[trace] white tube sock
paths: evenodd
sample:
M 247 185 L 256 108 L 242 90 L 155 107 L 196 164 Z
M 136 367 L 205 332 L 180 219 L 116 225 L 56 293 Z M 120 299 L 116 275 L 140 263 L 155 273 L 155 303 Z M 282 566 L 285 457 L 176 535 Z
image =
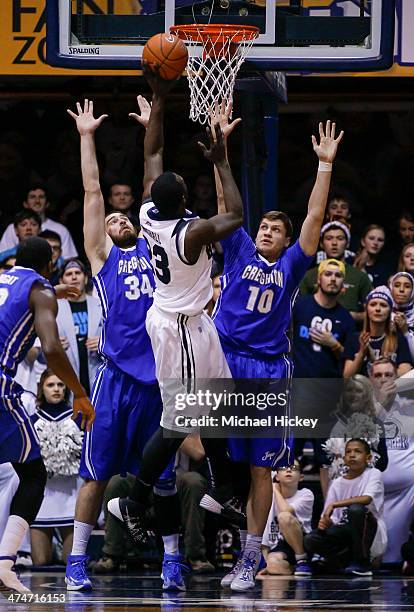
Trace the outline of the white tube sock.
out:
M 172 554 L 170 555 L 178 554 L 179 550 L 179 534 L 171 534 L 173 535 L 162 536 L 164 546 L 164 550 L 166 554 Z
M 71 555 L 85 555 L 89 539 L 95 525 L 92 525 L 75 520 L 74 524 L 73 545 Z

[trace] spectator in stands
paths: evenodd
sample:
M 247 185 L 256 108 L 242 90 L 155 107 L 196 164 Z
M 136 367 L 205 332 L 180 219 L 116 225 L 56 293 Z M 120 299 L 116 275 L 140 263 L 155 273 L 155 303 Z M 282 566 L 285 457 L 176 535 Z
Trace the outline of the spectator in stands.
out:
M 216 303 L 220 295 L 221 291 L 221 274 L 214 274 L 213 270 L 212 282 L 213 288 L 213 294 L 211 299 L 207 306 L 206 310 L 207 314 L 211 317 Z
M 44 187 L 40 185 L 33 185 L 28 189 L 23 205 L 24 208 L 34 212 L 41 218 L 41 230 L 52 230 L 56 232 L 60 235 L 62 242 L 62 254 L 64 258 L 74 257 L 78 255 L 70 234 L 66 227 L 60 223 L 54 221 L 46 216 L 46 212 L 49 206 L 47 193 Z M 4 250 L 12 248 L 18 244 L 18 236 L 14 226 L 11 223 L 6 229 L 0 241 L 0 252 Z
M 132 188 L 129 184 L 123 183 L 113 183 L 109 189 L 108 202 L 109 212 L 121 212 L 127 216 L 135 226 L 139 227 L 139 219 L 138 215 L 134 213 L 135 199 L 132 192 Z
M 381 253 L 384 247 L 385 241 L 385 230 L 381 225 L 375 224 L 371 224 L 364 229 L 361 238 L 361 246 L 356 255 L 354 263 L 354 267 L 367 273 L 374 287 L 381 285 L 386 285 L 390 276 L 394 271 L 392 266 L 387 260 L 381 259 Z
M 347 249 L 351 241 L 350 227 L 345 219 L 341 218 L 338 218 L 333 221 L 327 221 L 324 225 L 322 229 L 329 225 L 327 229 L 331 230 L 342 229 L 344 232 L 327 236 L 327 241 L 331 241 L 332 237 L 334 242 L 331 247 L 333 253 L 337 247 L 336 243 L 339 242 L 340 245 L 343 240 L 346 240 L 346 246 L 343 257 L 344 262 L 352 265 L 355 258 L 355 251 Z M 316 263 L 318 264 L 322 261 L 328 258 L 327 252 L 322 245 L 322 236 L 321 238 L 321 248 L 316 255 Z
M 86 294 L 86 288 L 88 277 L 84 264 L 76 257 L 65 261 L 61 270 L 60 279 L 62 283 L 78 287 L 81 297 L 59 300 L 58 309 L 57 324 L 63 347 L 66 351 L 69 359 L 83 386 L 89 395 L 97 369 L 102 362 L 98 352 L 98 346 L 102 321 L 102 314 L 99 299 Z
M 264 533 L 262 543 L 262 549 L 267 565 L 265 573 L 276 575 L 287 575 L 294 574 L 298 576 L 308 576 L 312 573 L 304 547 L 304 535 L 311 531 L 311 522 L 314 500 L 314 496 L 311 490 L 306 488 L 298 489 L 299 482 L 303 480 L 298 460 L 291 465 L 278 467 L 273 482 L 273 501 Z
M 409 272 L 399 272 L 390 279 L 389 284 L 394 303 L 393 312 L 393 320 L 398 329 L 404 336 L 408 343 L 411 355 L 411 360 L 414 364 L 414 278 Z
M 401 252 L 398 264 L 398 271 L 403 271 L 408 272 L 414 276 L 414 242 L 406 244 L 403 248 Z
M 384 553 L 387 543 L 387 533 L 383 517 L 384 495 L 384 487 L 381 474 L 378 469 L 368 467 L 371 457 L 371 449 L 365 439 L 353 438 L 347 441 L 345 448 L 344 463 L 348 470 L 346 474 L 335 479 L 330 486 L 324 508 L 316 530 L 305 536 L 305 547 L 309 552 L 323 556 L 329 564 L 335 566 L 339 563 L 346 565 L 345 572 L 350 575 L 365 576 L 372 575 L 371 560 L 380 556 Z
M 396 384 L 397 372 L 395 365 L 389 358 L 381 358 L 373 363 L 370 369 L 370 379 L 372 383 L 376 400 L 376 407 L 378 416 L 384 423 L 389 462 L 383 476 L 385 491 L 384 515 L 389 535 L 387 548 L 384 558 L 385 562 L 401 562 L 401 546 L 408 540 L 411 525 L 414 519 L 414 409 L 413 400 L 404 398 L 397 394 Z
M 345 264 L 335 259 L 326 259 L 319 264 L 317 281 L 318 289 L 315 294 L 302 296 L 296 301 L 293 311 L 293 357 L 295 378 L 304 379 L 314 378 L 325 379 L 333 379 L 331 385 L 324 383 L 307 390 L 306 402 L 314 402 L 316 412 L 323 405 L 330 405 L 330 411 L 334 409 L 339 398 L 341 388 L 335 380 L 342 377 L 344 347 L 348 338 L 355 330 L 355 324 L 352 317 L 346 309 L 337 302 L 343 287 L 345 275 Z M 320 469 L 322 492 L 326 495 L 329 481 L 326 466 L 330 463 L 321 447 L 321 439 L 312 439 L 315 455 L 315 463 Z M 304 440 L 296 439 L 295 444 L 295 456 L 299 456 L 302 452 Z M 301 389 L 295 385 L 294 399 L 300 401 Z
M 343 290 L 338 298 L 338 302 L 349 311 L 355 321 L 363 321 L 364 316 L 363 309 L 363 305 L 366 297 L 372 287 L 371 283 L 367 275 L 344 261 L 346 247 L 349 241 L 350 235 L 348 227 L 342 223 L 337 221 L 325 224 L 321 230 L 321 246 L 330 260 L 332 258 L 344 262 L 345 266 L 345 278 Z M 317 288 L 317 266 L 307 272 L 300 286 L 301 294 L 313 294 Z
M 53 272 L 51 278 L 49 279 L 51 284 L 54 286 L 58 284 L 59 282 L 60 269 L 63 264 L 64 260 L 62 256 L 62 244 L 60 235 L 58 233 L 51 230 L 45 230 L 40 232 L 39 236 L 47 240 L 50 245 L 52 249 L 52 254 Z
M 55 528 L 59 530 L 63 544 L 63 558 L 65 562 L 71 550 L 73 535 L 73 524 L 77 492 L 80 482 L 78 476 L 83 434 L 72 419 L 72 408 L 69 402 L 69 390 L 60 379 L 53 374 L 52 370 L 46 369 L 41 376 L 38 389 L 38 409 L 34 425 L 40 440 L 40 446 L 48 477 L 43 501 L 35 521 L 31 526 L 31 552 L 34 566 L 48 565 L 52 562 L 53 552 L 53 534 Z
M 403 245 L 406 245 L 410 243 L 414 243 L 414 216 L 412 211 L 405 210 L 401 213 L 398 218 L 398 229 L 401 240 Z
M 391 318 L 393 299 L 387 286 L 379 286 L 370 292 L 366 300 L 363 331 L 359 334 L 355 333 L 350 337 L 345 348 L 344 358 L 345 356 L 344 376 L 347 378 L 359 373 L 367 376 L 367 365 L 383 356 L 390 357 L 397 365 L 398 376 L 400 376 L 412 369 L 411 357 L 407 341 L 399 330 L 395 331 Z
M 17 213 L 11 226 L 15 237 L 15 244 L 3 250 L 0 249 L 0 260 L 4 260 L 10 257 L 15 257 L 18 244 L 23 240 L 30 237 L 36 236 L 40 233 L 41 221 L 39 215 L 35 212 L 31 210 L 27 210 L 25 211 L 21 211 Z

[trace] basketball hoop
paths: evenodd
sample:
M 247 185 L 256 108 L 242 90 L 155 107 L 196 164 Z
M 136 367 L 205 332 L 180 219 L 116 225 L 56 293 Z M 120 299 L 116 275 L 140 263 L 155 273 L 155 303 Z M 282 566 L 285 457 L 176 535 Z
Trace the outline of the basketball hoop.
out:
M 232 102 L 233 92 L 236 77 L 240 68 L 259 33 L 259 28 L 255 26 L 246 26 L 219 24 L 192 24 L 171 26 L 170 31 L 184 41 L 189 51 L 187 74 L 190 90 L 190 118 L 194 121 L 198 120 L 202 124 L 207 122 L 210 110 L 214 107 L 215 102 L 221 103 L 224 99 L 226 107 Z M 202 52 L 201 57 L 197 55 L 197 49 L 201 44 Z

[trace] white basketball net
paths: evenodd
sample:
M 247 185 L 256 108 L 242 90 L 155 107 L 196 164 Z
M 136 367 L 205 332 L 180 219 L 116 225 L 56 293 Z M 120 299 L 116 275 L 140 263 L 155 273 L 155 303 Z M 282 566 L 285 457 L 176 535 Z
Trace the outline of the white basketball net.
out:
M 182 38 L 188 48 L 189 56 L 187 67 L 187 77 L 190 89 L 190 118 L 194 121 L 198 120 L 201 124 L 205 124 L 209 118 L 210 109 L 214 108 L 215 103 L 225 102 L 225 107 L 232 103 L 234 84 L 238 72 L 255 39 L 258 35 L 258 28 L 228 28 L 224 26 L 215 25 L 214 33 L 208 33 L 209 26 L 194 24 L 188 31 L 177 26 L 170 28 L 172 33 Z M 196 53 L 202 45 L 201 57 Z

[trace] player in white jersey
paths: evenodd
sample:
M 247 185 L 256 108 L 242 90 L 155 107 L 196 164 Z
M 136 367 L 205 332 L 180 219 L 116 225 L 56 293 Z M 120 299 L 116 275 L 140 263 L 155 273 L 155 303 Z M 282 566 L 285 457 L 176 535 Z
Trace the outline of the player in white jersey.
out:
M 174 391 L 170 394 L 166 382 L 172 380 L 179 381 L 189 390 L 194 389 L 196 379 L 227 378 L 231 377 L 214 324 L 203 310 L 212 296 L 210 244 L 227 236 L 242 225 L 243 217 L 242 201 L 227 160 L 222 131 L 218 123 L 207 130 L 209 137 L 209 149 L 199 142 L 206 159 L 213 163 L 220 177 L 227 213 L 204 220 L 187 211 L 187 188 L 182 177 L 172 172 L 163 172 L 163 123 L 165 92 L 171 85 L 147 70 L 146 77 L 153 91 L 151 115 L 144 142 L 145 168 L 143 202 L 140 214 L 141 227 L 150 247 L 156 282 L 153 305 L 147 314 L 147 330 L 150 337 L 156 364 L 156 375 L 159 382 L 163 401 L 163 414 L 160 427 L 145 447 L 139 474 L 129 498 L 110 500 L 108 510 L 124 522 L 132 515 L 136 521 L 144 513 L 147 499 L 153 484 L 181 443 L 181 438 L 164 436 L 165 430 L 174 429 L 171 402 Z M 210 439 L 205 446 L 207 455 L 220 465 L 220 471 L 212 468 L 217 478 L 227 481 L 229 466 L 225 446 L 221 441 Z

